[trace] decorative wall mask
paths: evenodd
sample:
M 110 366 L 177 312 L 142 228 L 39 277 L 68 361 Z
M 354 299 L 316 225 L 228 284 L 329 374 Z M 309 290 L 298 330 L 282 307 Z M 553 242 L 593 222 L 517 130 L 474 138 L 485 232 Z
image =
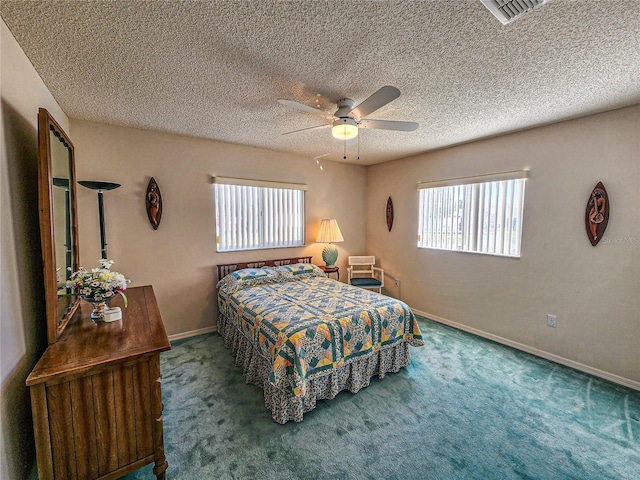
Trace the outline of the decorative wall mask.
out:
M 149 220 L 154 230 L 158 230 L 162 215 L 162 199 L 160 190 L 158 184 L 152 176 L 148 184 L 146 196 L 146 207 Z
M 603 236 L 608 223 L 610 207 L 609 202 L 608 195 L 602 182 L 598 182 L 589 197 L 586 208 L 585 217 L 585 224 L 588 237 L 592 245 L 596 246 Z
M 386 210 L 386 222 L 388 230 L 389 231 L 391 231 L 393 224 L 394 215 L 393 204 L 390 196 L 389 196 L 387 201 Z

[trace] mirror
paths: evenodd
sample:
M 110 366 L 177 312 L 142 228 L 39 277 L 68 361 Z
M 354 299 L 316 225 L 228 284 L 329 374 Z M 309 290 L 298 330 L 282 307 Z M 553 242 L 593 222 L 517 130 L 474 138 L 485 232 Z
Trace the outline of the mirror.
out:
M 74 147 L 66 134 L 45 108 L 38 112 L 38 181 L 41 237 L 45 286 L 48 343 L 52 344 L 57 341 L 79 304 L 79 299 L 74 288 L 67 288 L 65 283 L 73 271 L 78 269 L 79 264 Z

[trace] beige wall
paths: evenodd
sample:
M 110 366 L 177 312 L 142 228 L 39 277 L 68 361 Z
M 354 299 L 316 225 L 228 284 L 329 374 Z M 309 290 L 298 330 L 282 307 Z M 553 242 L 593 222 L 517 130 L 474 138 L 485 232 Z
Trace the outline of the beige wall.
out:
M 47 109 L 63 128 L 68 129 L 68 120 L 9 31 L 4 21 L 0 21 L 1 38 L 0 83 L 2 108 L 0 131 L 1 172 L 0 199 L 1 228 L 0 233 L 0 365 L 1 369 L 0 478 L 25 478 L 32 467 L 35 455 L 29 394 L 24 382 L 46 345 L 46 325 L 42 263 L 38 215 L 37 170 L 37 115 L 39 106 Z
M 401 280 L 400 289 L 390 288 L 391 294 L 399 296 L 419 311 L 529 347 L 575 363 L 640 383 L 640 105 L 627 108 L 490 139 L 370 167 L 368 171 L 367 198 L 367 250 L 378 257 L 382 266 Z M 418 182 L 515 170 L 530 168 L 530 177 L 526 184 L 522 257 L 515 259 L 417 248 Z M 584 223 L 585 208 L 589 194 L 598 181 L 603 182 L 610 196 L 611 212 L 608 228 L 602 241 L 594 248 L 587 239 Z M 388 195 L 392 197 L 396 214 L 392 232 L 387 232 L 383 214 Z M 558 323 L 555 329 L 546 326 L 546 314 L 557 315 Z
M 108 256 L 115 261 L 113 269 L 132 279 L 132 286 L 152 284 L 169 334 L 178 334 L 214 326 L 216 319 L 215 265 L 249 259 L 280 258 L 304 254 L 314 256 L 313 262 L 320 265 L 322 245 L 314 243 L 321 218 L 336 217 L 346 241 L 336 245 L 339 250 L 339 264 L 346 279 L 346 255 L 363 252 L 365 245 L 365 205 L 366 172 L 365 167 L 325 161 L 322 172 L 313 160 L 293 155 L 193 138 L 88 122 L 71 119 L 70 134 L 76 150 L 76 167 L 78 180 L 104 180 L 123 184 L 119 189 L 104 194 Z M 306 247 L 216 254 L 212 174 L 227 176 L 309 184 L 306 196 Z M 78 198 L 81 265 L 88 268 L 96 265 L 100 255 L 100 246 L 96 193 L 79 186 Z M 160 227 L 155 232 L 147 219 L 145 203 L 146 188 L 151 175 L 157 181 L 163 197 L 163 213 Z

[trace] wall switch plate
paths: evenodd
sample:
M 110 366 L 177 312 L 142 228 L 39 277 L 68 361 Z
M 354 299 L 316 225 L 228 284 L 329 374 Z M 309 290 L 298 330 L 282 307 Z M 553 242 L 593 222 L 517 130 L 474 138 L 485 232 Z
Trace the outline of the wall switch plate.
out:
M 551 314 L 547 315 L 547 326 L 555 328 L 557 325 L 557 317 L 554 315 L 549 315 Z

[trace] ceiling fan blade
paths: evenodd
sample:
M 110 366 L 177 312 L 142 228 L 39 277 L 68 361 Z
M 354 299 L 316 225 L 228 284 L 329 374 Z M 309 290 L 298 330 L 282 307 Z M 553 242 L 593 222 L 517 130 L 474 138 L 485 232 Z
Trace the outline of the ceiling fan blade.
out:
M 357 121 L 363 118 L 392 101 L 400 96 L 400 91 L 396 87 L 390 86 L 384 86 L 358 105 L 352 111 Z
M 293 108 L 318 115 L 331 120 L 335 117 L 334 116 L 323 111 L 300 103 L 295 101 L 283 99 L 278 99 L 279 103 Z
M 415 122 L 395 121 L 384 120 L 364 119 L 359 122 L 359 128 L 383 129 L 387 130 L 406 131 L 413 131 L 419 128 L 419 124 Z
M 330 127 L 333 125 L 331 124 L 326 124 L 322 125 L 310 127 L 309 127 L 293 131 L 286 132 L 281 135 L 285 135 L 290 134 L 292 133 L 295 133 L 308 130 L 318 129 Z

